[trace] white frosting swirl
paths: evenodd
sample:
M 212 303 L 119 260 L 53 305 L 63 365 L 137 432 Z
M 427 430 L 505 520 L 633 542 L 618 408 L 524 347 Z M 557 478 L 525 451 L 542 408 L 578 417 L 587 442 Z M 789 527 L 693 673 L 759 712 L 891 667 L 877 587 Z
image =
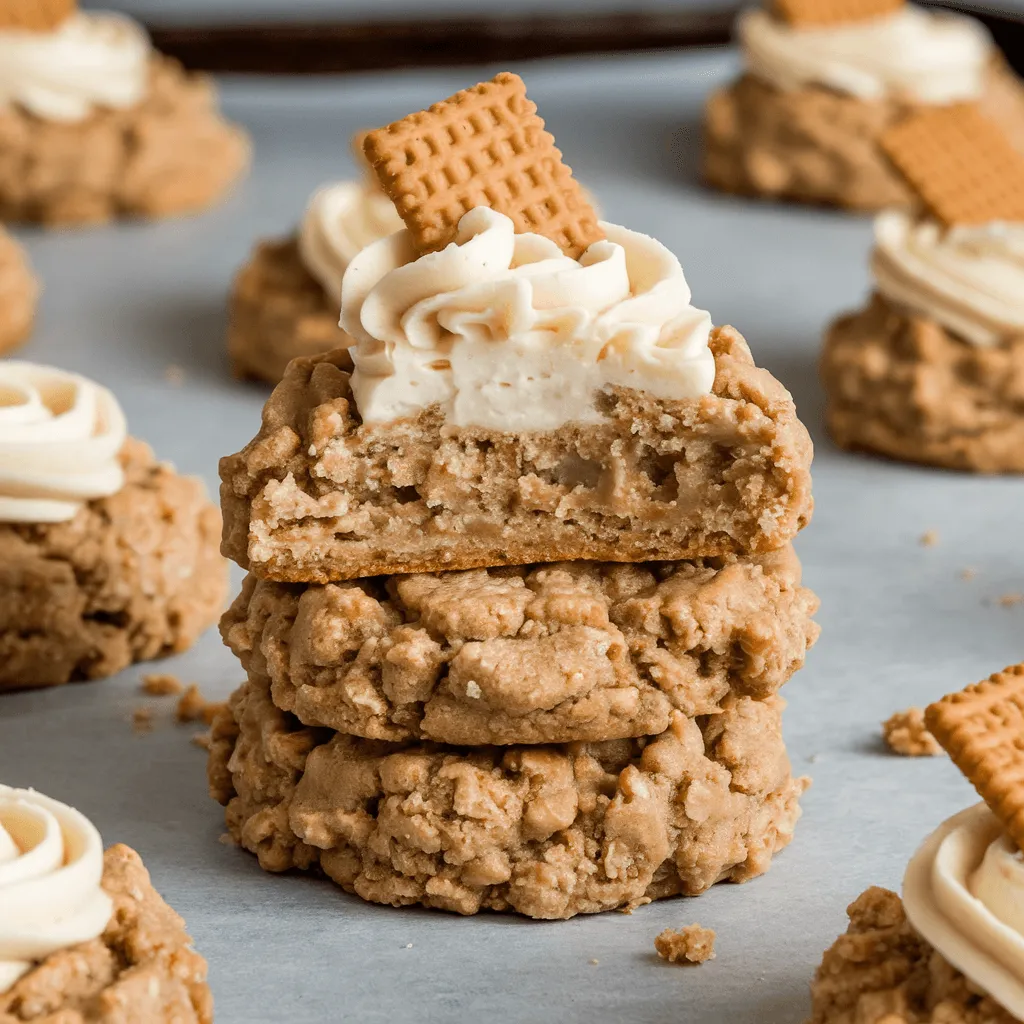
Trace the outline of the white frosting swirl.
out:
M 29 362 L 0 360 L 0 521 L 42 523 L 69 521 L 86 501 L 116 493 L 124 485 L 124 474 L 118 456 L 127 435 L 124 415 L 114 396 L 106 389 L 79 375 Z
M 14 29 L 0 30 L 0 105 L 17 104 L 42 119 L 59 122 L 76 122 L 86 119 L 97 107 L 121 109 L 135 106 L 147 91 L 151 45 L 143 27 L 124 15 L 105 12 L 76 12 L 51 32 L 38 32 Z
M 403 223 L 390 199 L 374 183 L 345 181 L 325 186 L 314 194 L 308 205 L 300 227 L 298 244 L 301 257 L 308 270 L 340 307 L 342 278 L 350 262 L 361 249 L 403 228 Z
M 818 27 L 795 27 L 758 8 L 741 13 L 737 26 L 747 72 L 781 90 L 792 91 L 814 83 L 865 100 L 878 100 L 888 96 L 932 105 L 975 100 L 983 94 L 992 50 L 991 39 L 984 27 L 974 19 L 949 13 L 928 11 L 907 4 L 895 13 L 869 20 Z
M 405 230 L 363 249 L 344 275 L 341 326 L 355 339 L 352 387 L 359 413 L 366 422 L 395 420 L 439 402 L 449 422 L 506 431 L 549 430 L 571 421 L 595 422 L 601 419 L 594 394 L 609 385 L 635 388 L 665 399 L 692 398 L 711 392 L 716 368 L 707 343 L 711 327 L 709 314 L 690 305 L 690 291 L 677 258 L 656 240 L 611 224 L 601 224 L 608 238 L 591 245 L 578 261 L 565 256 L 553 241 L 532 233 L 516 234 L 510 218 L 480 206 L 463 216 L 454 242 L 441 251 L 418 256 Z
M 931 220 L 916 221 L 903 212 L 886 212 L 876 219 L 872 269 L 878 291 L 892 303 L 931 318 L 964 339 L 978 345 L 995 345 L 1011 334 L 1024 333 L 1024 224 L 991 224 L 976 226 L 959 226 L 946 230 Z
M 940 954 L 1016 1018 L 1024 1021 L 1024 858 L 985 804 L 979 804 L 949 819 L 925 841 L 910 863 L 904 881 L 903 902 L 911 924 Z
M 112 913 L 112 901 L 101 887 L 103 867 L 103 848 L 99 832 L 81 813 L 31 790 L 20 790 L 0 785 L 0 993 L 5 992 L 38 962 L 56 951 L 96 938 L 105 930 Z

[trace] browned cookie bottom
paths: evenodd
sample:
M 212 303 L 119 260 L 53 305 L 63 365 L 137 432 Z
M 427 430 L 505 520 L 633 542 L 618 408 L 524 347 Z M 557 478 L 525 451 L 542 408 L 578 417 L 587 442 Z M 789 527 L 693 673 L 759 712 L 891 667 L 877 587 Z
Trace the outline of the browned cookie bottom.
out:
M 32 330 L 39 291 L 39 284 L 21 247 L 13 237 L 0 228 L 0 355 L 4 355 L 22 344 L 28 337 Z
M 906 917 L 898 894 L 873 886 L 848 907 L 849 927 L 825 954 L 812 982 L 812 1014 L 809 1024 L 1015 1024 L 1016 1019 L 978 989 L 914 931 Z
M 227 345 L 233 371 L 237 377 L 262 379 L 275 384 L 281 379 L 288 363 L 295 357 L 315 355 L 349 346 L 350 338 L 339 326 L 339 309 L 302 262 L 295 237 L 259 243 L 235 278 L 230 303 Z
M 0 523 L 0 691 L 106 677 L 135 662 L 185 650 L 219 617 L 227 593 L 227 566 L 218 551 L 220 517 L 199 480 L 181 476 L 165 464 L 157 463 L 147 445 L 130 438 L 122 453 L 127 484 L 114 496 L 87 502 L 70 522 L 40 525 Z
M 865 309 L 839 318 L 827 332 L 822 362 L 822 374 L 828 399 L 827 422 L 831 436 L 840 447 L 876 452 L 896 459 L 982 473 L 1024 473 L 1024 335 L 995 346 L 976 346 L 958 338 L 930 319 L 900 311 L 876 294 Z
M 243 130 L 225 121 L 217 110 L 215 89 L 210 79 L 186 72 L 175 61 L 158 55 L 152 60 L 148 93 L 138 105 L 125 110 L 99 110 L 80 123 L 51 122 L 38 118 L 14 104 L 0 109 L 0 220 L 31 221 L 54 226 L 102 223 L 118 216 L 159 217 L 199 210 L 216 201 L 247 167 L 250 144 Z
M 115 904 L 110 921 L 101 937 L 52 954 L 0 996 L 0 1024 L 35 1022 L 42 1024 L 210 1024 L 213 1019 L 213 999 L 206 981 L 207 963 L 192 947 L 182 920 L 156 892 L 139 855 L 127 846 L 117 844 L 105 852 L 102 885 Z
M 692 720 L 676 712 L 666 733 L 649 738 L 557 746 L 460 748 L 430 744 L 390 744 L 307 727 L 273 705 L 266 687 L 252 680 L 241 687 L 213 725 L 209 772 L 212 795 L 226 806 L 228 832 L 269 871 L 318 868 L 343 888 L 369 901 L 399 906 L 416 903 L 469 915 L 487 908 L 553 920 L 639 904 L 677 894 L 699 894 L 720 880 L 745 881 L 767 870 L 773 854 L 790 842 L 806 780 L 792 778 L 781 733 L 781 699 L 729 698 L 720 713 Z

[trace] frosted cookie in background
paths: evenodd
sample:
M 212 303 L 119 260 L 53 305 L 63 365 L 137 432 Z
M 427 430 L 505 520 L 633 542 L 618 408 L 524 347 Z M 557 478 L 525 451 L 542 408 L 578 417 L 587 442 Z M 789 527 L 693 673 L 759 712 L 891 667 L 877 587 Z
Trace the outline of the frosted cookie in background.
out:
M 124 415 L 112 393 L 85 377 L 33 363 L 0 360 L 0 692 L 106 677 L 134 663 L 185 650 L 218 618 L 226 595 L 227 569 L 219 550 L 220 517 L 199 479 L 178 475 L 170 465 L 158 462 L 148 446 L 128 435 Z
M 927 838 L 907 866 L 902 895 L 877 887 L 867 890 L 848 908 L 849 928 L 825 954 L 812 985 L 812 1024 L 1011 1024 L 1024 1020 L 1024 857 L 1020 845 L 1024 835 L 1024 790 L 1021 785 L 1024 754 L 1017 745 L 1024 725 L 1024 664 L 1012 667 L 928 707 L 926 724 L 985 800 L 947 820 Z
M 21 345 L 29 336 L 33 326 L 40 287 L 37 279 L 22 248 L 10 234 L 0 228 L 0 355 L 4 355 Z
M 972 107 L 947 107 L 920 114 L 885 133 L 883 145 L 918 203 L 913 211 L 890 211 L 877 217 L 871 262 L 872 292 L 864 308 L 840 317 L 827 329 L 821 367 L 827 398 L 826 420 L 831 437 L 843 448 L 875 452 L 896 459 L 982 473 L 1024 473 L 1024 158 L 994 123 Z
M 183 70 L 177 62 L 154 51 L 144 28 L 126 15 L 77 9 L 74 0 L 0 0 L 0 220 L 37 222 L 55 226 L 93 224 L 124 216 L 159 217 L 199 210 L 219 199 L 248 166 L 250 144 L 244 132 L 221 118 L 212 81 Z
M 724 192 L 809 202 L 867 211 L 912 205 L 913 195 L 881 150 L 878 140 L 887 128 L 922 108 L 976 102 L 1024 147 L 1024 89 L 981 24 L 969 17 L 892 0 L 859 0 L 852 4 L 826 0 L 781 0 L 741 12 L 735 30 L 744 68 L 741 78 L 710 96 L 705 115 L 704 177 L 709 185 Z
M 153 887 L 139 854 L 121 843 L 105 850 L 98 829 L 81 812 L 32 790 L 0 786 L 0 988 L 0 1022 L 57 1021 L 80 1024 L 131 1020 L 148 1024 L 211 1024 L 214 1004 L 206 981 L 207 963 L 192 947 L 183 922 Z

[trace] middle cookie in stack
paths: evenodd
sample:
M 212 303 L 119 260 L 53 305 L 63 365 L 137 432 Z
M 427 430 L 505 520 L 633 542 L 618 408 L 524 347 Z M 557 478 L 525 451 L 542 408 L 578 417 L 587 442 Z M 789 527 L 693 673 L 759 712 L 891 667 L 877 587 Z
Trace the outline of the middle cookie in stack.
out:
M 209 775 L 214 796 L 227 806 L 228 831 L 270 871 L 318 867 L 347 890 L 383 904 L 421 903 L 468 914 L 487 907 L 554 919 L 625 906 L 759 874 L 791 837 L 805 780 L 793 779 L 781 735 L 779 687 L 799 668 L 816 636 L 814 595 L 800 586 L 800 566 L 788 543 L 810 516 L 810 442 L 783 387 L 754 364 L 742 338 L 692 306 L 679 262 L 656 241 L 593 218 L 517 77 L 503 75 L 368 136 L 367 153 L 408 228 L 360 252 L 345 274 L 342 320 L 354 340 L 354 370 L 346 352 L 295 361 L 269 401 L 258 438 L 222 464 L 225 550 L 251 573 L 221 628 L 249 675 L 215 725 Z

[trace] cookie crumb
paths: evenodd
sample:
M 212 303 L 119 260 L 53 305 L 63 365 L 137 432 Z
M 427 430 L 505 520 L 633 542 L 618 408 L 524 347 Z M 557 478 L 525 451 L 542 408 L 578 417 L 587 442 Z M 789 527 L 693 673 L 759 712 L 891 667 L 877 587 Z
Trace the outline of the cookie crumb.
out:
M 166 383 L 176 387 L 183 385 L 185 381 L 185 372 L 181 366 L 174 364 L 170 364 L 165 367 L 163 376 Z
M 1001 595 L 996 602 L 1002 607 L 1008 608 L 1017 606 L 1024 603 L 1024 593 L 1016 592 L 1012 592 Z
M 405 948 L 408 949 L 412 949 L 413 947 L 413 942 L 412 944 L 411 942 L 406 944 Z
M 974 568 L 966 567 L 960 571 L 959 575 L 961 580 L 968 581 L 972 580 L 977 576 L 977 572 Z
M 217 712 L 225 706 L 225 702 L 212 702 L 207 700 L 200 691 L 197 684 L 191 684 L 184 693 L 178 703 L 176 715 L 179 723 L 185 723 L 201 721 L 207 725 L 211 724 Z
M 152 711 L 146 707 L 138 707 L 133 711 L 132 718 L 132 723 L 134 731 L 138 734 L 143 734 L 150 733 L 153 728 L 153 718 Z
M 939 541 L 939 535 L 937 530 L 930 529 L 920 536 L 919 543 L 925 547 L 932 547 L 937 545 Z
M 184 684 L 175 676 L 171 674 L 147 674 L 142 677 L 141 689 L 146 695 L 157 697 L 178 695 L 184 691 Z
M 208 752 L 212 745 L 213 740 L 210 731 L 195 733 L 191 738 L 191 744 Z
M 592 958 L 588 961 L 590 965 L 599 965 L 600 961 L 596 958 Z
M 935 756 L 942 753 L 942 749 L 935 738 L 926 727 L 923 709 L 915 706 L 894 714 L 882 724 L 883 738 L 891 751 L 902 756 Z
M 661 958 L 672 963 L 685 963 L 700 964 L 715 957 L 714 946 L 716 934 L 713 930 L 704 928 L 695 922 L 679 930 L 665 929 L 654 940 L 655 949 Z

